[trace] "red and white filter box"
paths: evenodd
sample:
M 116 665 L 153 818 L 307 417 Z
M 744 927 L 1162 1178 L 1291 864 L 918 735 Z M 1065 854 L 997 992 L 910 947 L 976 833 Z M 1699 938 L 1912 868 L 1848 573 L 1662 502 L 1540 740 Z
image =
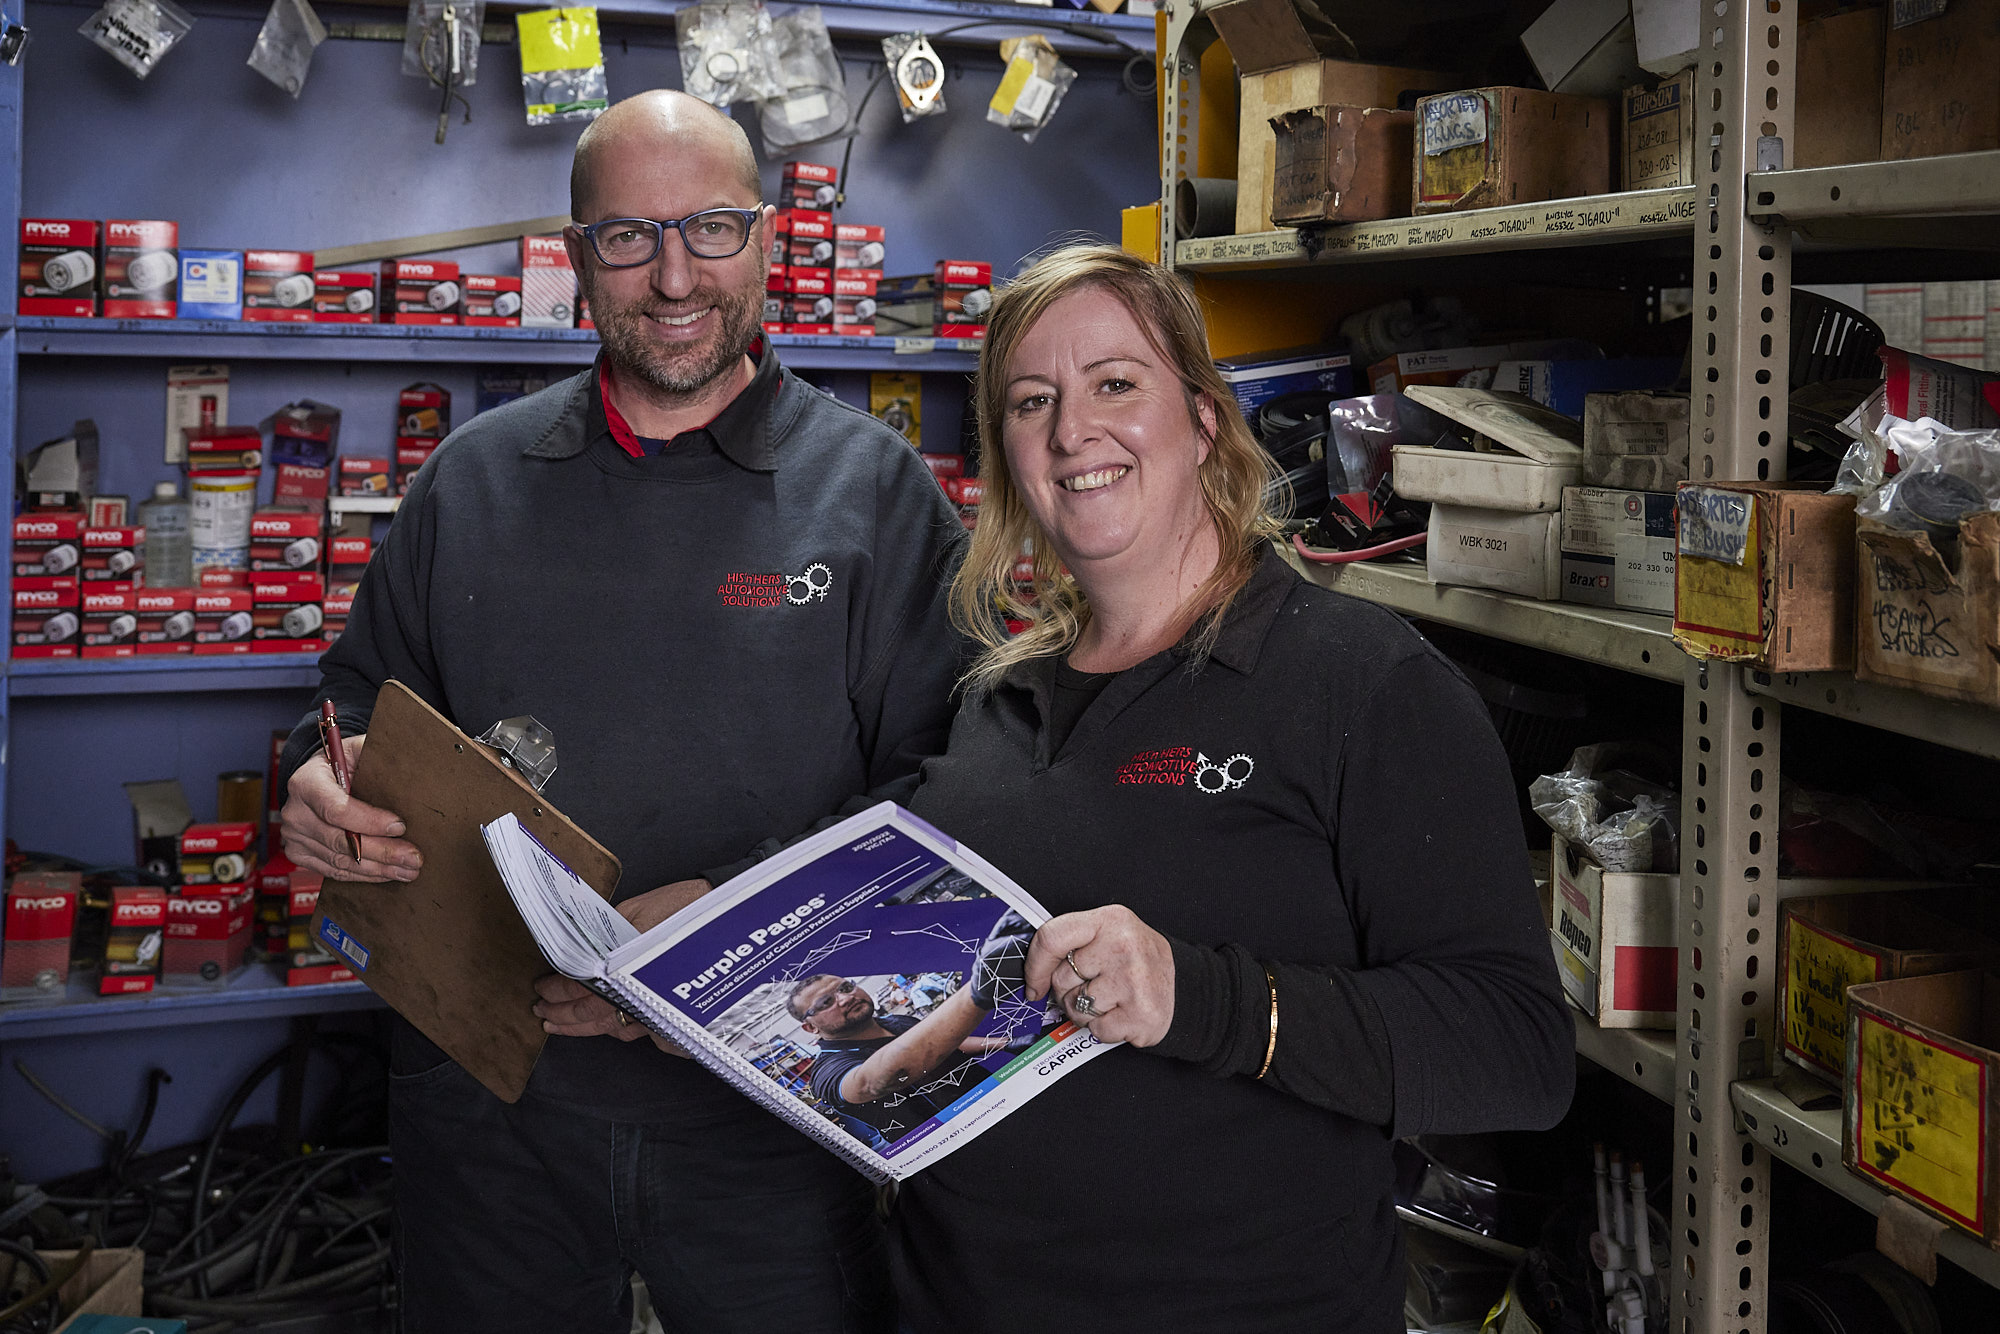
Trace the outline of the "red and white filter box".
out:
M 830 210 L 836 199 L 839 171 L 833 166 L 802 161 L 789 161 L 782 164 L 779 195 L 776 201 L 781 209 Z
M 397 423 L 395 433 L 399 438 L 406 437 L 440 440 L 449 435 L 451 427 L 451 396 L 448 390 L 435 383 L 419 382 L 399 391 Z
M 371 271 L 329 270 L 314 273 L 314 293 L 311 305 L 312 322 L 335 323 L 375 323 L 377 316 L 377 275 Z
M 239 475 L 261 473 L 264 456 L 264 439 L 259 427 L 247 425 L 221 425 L 206 428 L 196 427 L 183 428 L 185 469 L 190 475 Z
M 223 567 L 198 567 L 196 571 L 196 588 L 201 591 L 248 590 L 250 583 L 249 570 Z
M 287 986 L 315 985 L 356 980 L 353 968 L 320 947 L 310 936 L 310 924 L 315 911 L 323 882 L 320 876 L 300 871 L 294 873 L 290 904 L 290 963 L 286 975 Z
M 62 997 L 69 975 L 72 939 L 81 898 L 81 874 L 73 871 L 24 871 L 13 877 L 5 896 L 4 918 L 0 918 L 0 1002 Z
M 137 613 L 137 591 L 127 588 L 109 589 L 87 586 L 81 593 L 81 639 L 80 658 L 123 658 L 136 656 L 138 620 Z
M 194 640 L 196 590 L 186 588 L 160 589 L 136 589 L 135 612 L 138 622 L 135 640 L 135 656 L 158 656 L 191 654 Z
M 115 886 L 111 890 L 108 930 L 98 990 L 103 995 L 143 993 L 153 991 L 159 973 L 167 914 L 167 892 L 156 886 Z
M 266 509 L 253 514 L 251 524 L 250 569 L 254 575 L 266 573 L 317 572 L 325 547 L 323 514 L 292 510 Z
M 578 291 L 577 280 L 565 242 L 561 236 L 526 236 L 521 240 L 521 297 L 520 324 L 525 327 L 573 328 L 576 322 Z
M 243 319 L 255 322 L 313 322 L 317 285 L 314 270 L 314 255 L 310 252 L 250 250 L 244 253 L 242 295 Z
M 323 603 L 323 623 L 320 633 L 323 642 L 330 646 L 344 631 L 352 609 L 353 597 L 351 593 L 336 593 L 330 590 Z
M 383 260 L 381 271 L 380 322 L 388 324 L 454 326 L 459 325 L 463 294 L 458 266 L 454 263 L 429 259 L 409 260 Z
M 254 652 L 319 652 L 324 648 L 321 633 L 324 621 L 325 584 L 317 573 L 265 573 L 252 575 Z
M 520 327 L 523 303 L 521 278 L 501 275 L 469 275 L 464 276 L 464 324 L 475 327 Z
M 185 888 L 168 898 L 162 968 L 163 979 L 171 982 L 219 985 L 247 964 L 255 915 L 255 887 L 248 883 L 234 887 Z
M 942 484 L 947 479 L 964 476 L 964 455 L 921 452 L 920 456 L 935 478 Z
M 834 224 L 830 213 L 818 211 L 793 209 L 780 211 L 777 215 L 777 228 L 783 244 L 774 246 L 773 259 L 790 268 L 812 267 L 831 268 L 834 256 Z
M 338 462 L 338 494 L 342 497 L 358 498 L 385 497 L 391 494 L 393 473 L 392 460 L 388 457 L 362 457 L 342 455 Z
M 956 476 L 944 479 L 943 488 L 948 500 L 958 507 L 962 523 L 969 529 L 976 528 L 979 508 L 983 492 L 983 482 L 977 477 Z
M 364 536 L 335 536 L 329 544 L 328 597 L 353 597 L 372 555 L 372 539 Z
M 98 315 L 99 279 L 103 263 L 98 222 L 91 220 L 22 219 L 19 236 L 18 313 L 25 316 L 90 317 Z
M 886 230 L 883 226 L 841 223 L 835 227 L 835 245 L 832 267 L 845 273 L 880 280 L 883 276 L 886 251 Z
M 329 467 L 295 462 L 282 462 L 275 465 L 273 498 L 276 503 L 317 514 L 325 512 L 331 474 Z
M 16 579 L 13 584 L 12 655 L 16 659 L 39 658 L 64 659 L 77 658 L 81 632 L 79 581 L 73 576 L 41 576 Z
M 101 589 L 134 588 L 143 582 L 143 528 L 135 526 L 107 526 L 103 527 L 85 527 L 80 534 L 81 561 L 80 576 L 83 584 Z
M 984 338 L 986 330 L 986 321 L 991 305 L 991 264 L 986 262 L 944 260 L 937 263 L 934 270 L 934 335 L 938 337 L 965 338 Z
M 875 332 L 876 297 L 878 277 L 835 269 L 833 285 L 835 333 L 844 335 L 873 336 Z
M 174 222 L 153 220 L 109 220 L 105 225 L 102 310 L 105 318 L 172 319 L 177 316 L 179 271 L 178 225 Z
M 50 511 L 25 513 L 15 517 L 12 530 L 12 574 L 16 578 L 60 576 L 79 577 L 82 560 L 81 535 L 85 525 L 81 512 Z
M 395 447 L 396 469 L 396 492 L 404 495 L 416 474 L 434 453 L 440 442 L 434 439 L 422 438 L 398 437 Z
M 197 590 L 194 600 L 194 645 L 192 651 L 196 656 L 248 654 L 252 649 L 252 590 L 244 588 L 205 588 Z
M 298 868 L 281 852 L 273 852 L 258 869 L 256 884 L 257 888 L 255 942 L 269 957 L 281 958 L 287 953 L 291 881 Z
M 247 886 L 252 882 L 256 868 L 257 824 L 250 822 L 211 822 L 191 825 L 180 835 L 178 877 L 183 886 L 232 887 Z

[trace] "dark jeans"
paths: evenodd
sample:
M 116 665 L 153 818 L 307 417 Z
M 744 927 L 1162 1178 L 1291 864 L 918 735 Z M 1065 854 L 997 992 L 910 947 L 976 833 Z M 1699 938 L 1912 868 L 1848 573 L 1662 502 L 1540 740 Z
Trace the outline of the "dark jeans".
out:
M 529 1098 L 508 1106 L 450 1062 L 391 1079 L 391 1143 L 395 1161 L 396 1240 L 404 1334 L 553 1334 L 628 1334 L 631 1273 L 643 1275 L 661 1322 L 669 1332 L 885 1334 L 895 1327 L 884 1240 L 870 1183 L 823 1149 L 754 1105 L 695 1113 L 677 1124 L 600 1120 Z

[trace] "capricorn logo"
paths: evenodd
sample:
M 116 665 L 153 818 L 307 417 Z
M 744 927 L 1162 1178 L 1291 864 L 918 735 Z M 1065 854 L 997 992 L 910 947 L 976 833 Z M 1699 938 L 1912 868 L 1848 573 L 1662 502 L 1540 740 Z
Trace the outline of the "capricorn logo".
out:
M 1212 761 L 1204 754 L 1198 754 L 1194 779 L 1195 786 L 1202 792 L 1211 795 L 1242 788 L 1254 772 L 1254 762 L 1248 755 L 1238 753 L 1218 764 Z
M 802 574 L 786 576 L 786 594 L 788 601 L 794 605 L 802 605 L 826 599 L 831 587 L 832 575 L 830 568 L 824 563 L 814 562 L 806 567 Z

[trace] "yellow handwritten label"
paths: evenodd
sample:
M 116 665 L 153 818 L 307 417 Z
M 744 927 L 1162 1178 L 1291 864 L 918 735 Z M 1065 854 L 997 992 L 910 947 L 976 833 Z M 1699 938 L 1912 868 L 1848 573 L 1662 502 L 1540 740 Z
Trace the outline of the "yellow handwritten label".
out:
M 1977 1235 L 1985 1235 L 1985 1207 L 1982 1173 L 1984 1066 L 1979 1062 L 1894 1027 L 1864 1011 L 1858 1016 L 1859 1046 L 1857 1156 L 1864 1171 L 1890 1182 Z
M 1676 566 L 1677 581 L 1674 634 L 1677 642 L 1697 657 L 1729 660 L 1755 658 L 1761 654 L 1763 642 L 1761 538 L 1753 501 L 1741 565 L 1693 557 L 1683 550 Z
M 1786 940 L 1788 959 L 1785 1044 L 1788 1051 L 1817 1068 L 1838 1077 L 1845 1059 L 1845 994 L 1847 986 L 1879 980 L 1879 956 L 1851 946 L 1799 917 L 1788 918 Z

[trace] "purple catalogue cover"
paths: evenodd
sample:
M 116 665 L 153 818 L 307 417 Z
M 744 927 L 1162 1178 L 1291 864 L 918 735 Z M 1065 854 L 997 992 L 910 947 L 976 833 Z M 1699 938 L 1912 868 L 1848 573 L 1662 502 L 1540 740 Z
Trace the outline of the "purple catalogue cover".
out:
M 508 816 L 485 828 L 488 847 L 523 916 L 556 969 L 593 986 L 751 1097 L 873 1177 L 904 1179 L 979 1134 L 1025 1100 L 1106 1049 L 1046 1001 L 1028 1001 L 1021 980 L 1027 945 L 1047 912 L 996 868 L 893 803 L 883 803 L 780 852 L 641 936 Z

